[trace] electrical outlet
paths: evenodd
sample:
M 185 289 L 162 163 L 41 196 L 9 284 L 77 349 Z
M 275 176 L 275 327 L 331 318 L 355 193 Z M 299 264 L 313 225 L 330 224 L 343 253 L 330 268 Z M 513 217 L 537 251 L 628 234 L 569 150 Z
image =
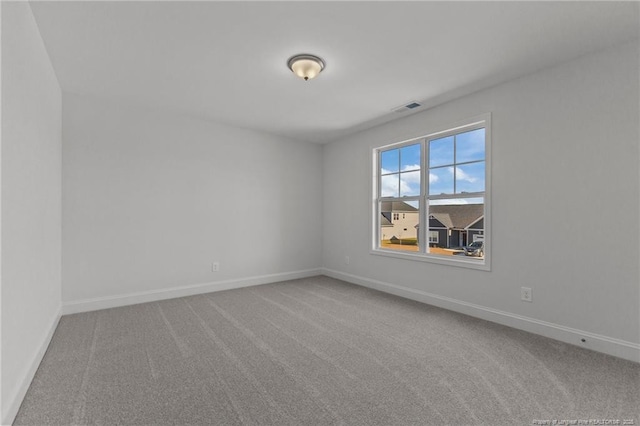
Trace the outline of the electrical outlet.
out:
M 532 302 L 532 289 L 527 287 L 521 287 L 521 300 L 523 301 Z
M 345 264 L 348 265 L 350 264 L 350 260 L 349 256 L 345 256 Z
M 220 263 L 218 262 L 213 262 L 212 264 L 211 271 L 214 272 L 218 272 L 220 269 Z

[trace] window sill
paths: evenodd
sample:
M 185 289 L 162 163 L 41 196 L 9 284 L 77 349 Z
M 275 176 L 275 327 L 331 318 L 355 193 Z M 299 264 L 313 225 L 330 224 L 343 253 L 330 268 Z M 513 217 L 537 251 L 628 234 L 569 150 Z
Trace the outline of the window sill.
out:
M 483 262 L 477 260 L 459 256 L 447 256 L 418 253 L 399 252 L 397 251 L 377 248 L 370 250 L 370 254 L 407 260 L 431 263 L 456 267 L 486 271 L 491 271 L 490 263 L 486 256 Z

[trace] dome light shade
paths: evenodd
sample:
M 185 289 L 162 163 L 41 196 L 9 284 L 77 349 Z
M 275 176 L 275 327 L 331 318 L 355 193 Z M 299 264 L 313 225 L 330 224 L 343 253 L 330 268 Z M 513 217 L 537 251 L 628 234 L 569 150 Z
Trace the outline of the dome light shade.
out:
M 287 64 L 289 68 L 295 74 L 306 81 L 315 77 L 324 69 L 325 65 L 324 61 L 320 58 L 316 56 L 307 54 L 300 54 L 292 57 L 288 60 Z

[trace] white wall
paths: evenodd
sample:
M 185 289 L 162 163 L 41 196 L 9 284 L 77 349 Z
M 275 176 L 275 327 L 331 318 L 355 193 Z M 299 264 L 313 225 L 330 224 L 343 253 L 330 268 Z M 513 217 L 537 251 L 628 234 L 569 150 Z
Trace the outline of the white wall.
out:
M 115 104 L 64 93 L 63 98 L 63 304 L 69 308 L 65 312 L 107 305 L 84 303 L 91 299 L 118 299 L 113 304 L 149 300 L 125 296 L 141 292 L 153 298 L 182 294 L 168 291 L 174 288 L 214 282 L 256 283 L 256 276 L 264 282 L 294 277 L 298 270 L 317 274 L 321 264 L 322 228 L 322 149 L 320 145 L 301 144 L 281 138 L 163 112 Z M 211 262 L 220 261 L 220 272 L 211 272 Z
M 0 416 L 3 424 L 11 421 L 16 413 L 59 317 L 61 294 L 61 92 L 28 3 L 22 2 L 12 3 L 2 2 L 2 125 L 1 156 L 1 246 L 1 362 L 0 369 L 2 394 Z
M 638 44 L 632 42 L 503 84 L 324 146 L 324 265 L 333 276 L 440 304 L 444 306 L 579 343 L 576 332 L 582 331 L 599 342 L 584 344 L 603 351 L 602 345 L 621 345 L 619 349 L 637 354 L 639 338 L 638 203 L 639 199 L 638 163 L 639 119 Z M 370 163 L 372 147 L 420 136 L 435 128 L 488 112 L 492 113 L 493 128 L 493 240 L 492 271 L 487 272 L 370 255 Z M 520 286 L 533 288 L 533 303 L 520 302 Z M 344 255 L 350 256 L 350 265 L 344 263 Z

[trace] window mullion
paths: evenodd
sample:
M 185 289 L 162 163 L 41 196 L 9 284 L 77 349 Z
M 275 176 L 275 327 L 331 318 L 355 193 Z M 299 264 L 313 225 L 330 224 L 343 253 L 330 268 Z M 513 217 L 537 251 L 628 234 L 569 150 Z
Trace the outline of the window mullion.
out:
M 402 153 L 402 149 L 398 149 L 398 174 L 397 191 L 397 196 L 400 197 L 401 193 L 401 175 Z
M 429 236 L 428 227 L 428 199 L 427 201 L 429 190 L 429 176 L 430 172 L 429 167 L 429 143 L 426 139 L 422 141 L 422 153 L 421 157 L 423 174 L 421 189 L 420 209 L 421 215 L 420 219 L 422 224 L 419 228 L 420 240 L 427 243 L 422 246 L 420 251 L 425 254 L 428 253 L 428 234 Z
M 457 151 L 456 153 L 457 145 L 457 135 L 453 135 L 453 156 L 454 154 L 453 161 L 453 193 L 456 194 L 457 192 Z

